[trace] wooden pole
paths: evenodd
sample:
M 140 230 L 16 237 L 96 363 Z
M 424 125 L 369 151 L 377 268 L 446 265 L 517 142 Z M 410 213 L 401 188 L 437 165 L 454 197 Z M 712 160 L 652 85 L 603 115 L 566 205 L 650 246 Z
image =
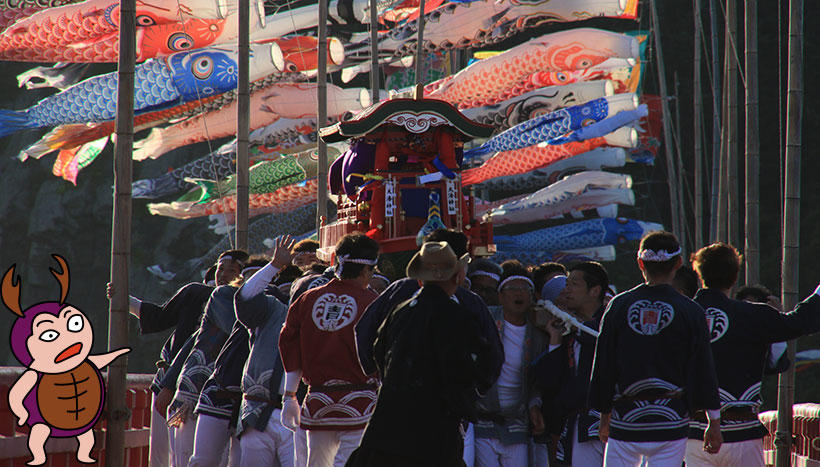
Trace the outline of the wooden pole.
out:
M 783 237 L 782 260 L 782 302 L 786 310 L 794 308 L 799 298 L 798 292 L 800 209 L 800 188 L 802 145 L 803 55 L 803 23 L 804 5 L 803 0 L 789 0 L 789 54 L 787 106 L 787 126 L 785 160 L 785 168 L 782 233 Z M 778 381 L 777 430 L 775 434 L 775 466 L 780 467 L 790 466 L 792 427 L 792 408 L 794 388 L 794 365 L 785 373 L 780 374 Z M 794 361 L 795 341 L 788 341 L 788 356 Z
M 415 98 L 419 99 L 423 98 L 423 90 L 424 82 L 422 74 L 423 72 L 423 58 L 424 42 L 423 35 L 425 23 L 425 17 L 424 13 L 425 5 L 425 0 L 420 0 L 419 9 L 418 27 L 417 42 L 415 62 L 415 79 L 416 83 Z
M 117 101 L 117 114 L 115 125 L 114 189 L 110 277 L 114 292 L 109 305 L 108 351 L 128 346 L 129 272 L 132 208 L 131 190 L 132 178 L 132 158 L 134 134 L 134 92 L 136 49 L 136 0 L 121 0 L 120 5 L 120 18 Z M 105 442 L 106 456 L 106 465 L 119 467 L 126 465 L 125 450 L 125 429 L 131 414 L 126 404 L 127 382 L 127 355 L 114 360 L 109 366 L 106 402 L 108 412 Z
M 716 0 L 709 0 L 710 30 L 712 61 L 712 137 L 710 200 L 710 221 L 709 238 L 711 242 L 718 239 L 717 227 L 718 223 L 719 199 L 720 161 L 721 149 L 721 119 L 722 109 L 721 86 L 719 73 L 720 55 L 717 41 L 718 35 L 717 27 Z
M 757 26 L 758 4 L 757 0 L 746 0 L 745 7 L 744 24 L 745 38 L 745 104 L 745 220 L 744 224 L 745 238 L 744 250 L 745 268 L 745 284 L 751 285 L 760 283 L 759 260 L 759 137 L 759 102 L 758 73 L 758 39 Z
M 652 0 L 650 4 L 654 39 L 657 61 L 658 70 L 659 88 L 661 97 L 663 117 L 664 145 L 666 157 L 666 165 L 669 184 L 669 190 L 672 220 L 672 232 L 680 238 L 681 233 L 679 213 L 679 201 L 678 197 L 679 189 L 677 185 L 677 176 L 675 168 L 675 161 L 672 149 L 674 144 L 672 135 L 671 122 L 671 117 L 669 109 L 662 49 L 660 37 L 660 30 L 656 4 L 658 0 Z
M 703 204 L 703 121 L 702 88 L 701 78 L 702 42 L 701 0 L 694 0 L 694 39 L 693 108 L 694 120 L 693 124 L 694 152 L 693 156 L 694 162 L 694 202 L 695 230 L 693 239 L 695 250 L 704 245 L 703 238 L 703 223 L 704 219 Z
M 376 104 L 379 100 L 379 90 L 380 86 L 379 82 L 380 78 L 379 74 L 380 72 L 378 50 L 379 45 L 378 40 L 378 0 L 370 0 L 370 23 L 371 29 L 370 33 L 371 43 L 371 72 L 370 76 L 371 92 L 371 104 Z
M 728 211 L 727 222 L 727 236 L 729 243 L 736 246 L 740 244 L 739 226 L 740 228 L 739 213 L 738 162 L 738 69 L 736 43 L 737 45 L 737 5 L 736 0 L 727 0 L 726 5 L 727 27 L 726 55 L 728 59 L 728 92 L 727 101 L 728 105 L 727 126 L 727 165 L 728 169 L 727 178 L 727 207 Z
M 319 0 L 318 45 L 318 75 L 317 98 L 318 103 L 317 118 L 318 166 L 317 176 L 318 180 L 316 229 L 318 233 L 323 221 L 327 219 L 327 205 L 328 195 L 327 186 L 328 170 L 327 145 L 318 135 L 318 130 L 327 124 L 327 46 L 328 2 Z
M 249 55 L 250 11 L 249 0 L 238 0 L 238 59 L 237 120 L 237 188 L 236 211 L 236 249 L 248 250 L 249 189 L 249 142 L 250 108 L 249 67 Z

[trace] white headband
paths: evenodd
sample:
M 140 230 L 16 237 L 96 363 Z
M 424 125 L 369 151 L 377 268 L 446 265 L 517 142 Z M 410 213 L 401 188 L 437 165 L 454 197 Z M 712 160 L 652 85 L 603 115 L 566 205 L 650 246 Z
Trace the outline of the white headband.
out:
M 356 258 L 350 258 L 350 254 L 337 257 L 337 260 L 340 264 L 345 263 L 353 263 L 358 264 L 369 265 L 374 266 L 378 264 L 378 260 L 374 259 Z
M 681 248 L 679 247 L 676 251 L 672 252 L 668 252 L 667 250 L 658 250 L 657 252 L 650 249 L 643 249 L 638 252 L 638 258 L 644 261 L 655 262 L 663 262 L 668 261 L 681 254 Z
M 374 274 L 374 277 L 379 278 L 386 282 L 388 284 L 392 283 L 391 282 L 390 279 L 383 275 L 379 274 Z
M 244 269 L 243 269 L 241 273 L 243 277 L 247 278 L 254 273 L 260 269 L 262 268 L 258 266 L 251 266 Z
M 501 292 L 505 284 L 513 280 L 523 280 L 527 282 L 532 290 L 534 290 L 534 285 L 533 281 L 529 278 L 525 276 L 514 275 L 508 277 L 502 281 L 499 285 L 497 291 Z
M 477 270 L 475 271 L 469 275 L 470 277 L 475 276 L 484 276 L 489 277 L 495 281 L 499 281 L 501 277 L 497 274 L 486 271 L 481 270 Z

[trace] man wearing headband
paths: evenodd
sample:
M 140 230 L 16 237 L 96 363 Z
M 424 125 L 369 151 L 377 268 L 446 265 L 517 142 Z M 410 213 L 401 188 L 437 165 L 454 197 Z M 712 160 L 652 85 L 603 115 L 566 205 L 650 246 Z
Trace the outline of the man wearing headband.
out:
M 307 431 L 307 465 L 318 467 L 332 466 L 338 451 L 338 462 L 344 462 L 358 445 L 376 402 L 377 379 L 362 372 L 355 350 L 354 328 L 365 309 L 377 296 L 368 286 L 378 260 L 379 246 L 376 241 L 362 234 L 350 234 L 344 236 L 335 247 L 335 255 L 338 265 L 335 278 L 325 285 L 304 292 L 289 308 L 285 324 L 281 332 L 278 345 L 286 373 L 281 421 L 284 426 L 294 431 L 299 427 Z M 295 395 L 301 379 L 308 385 L 308 392 L 301 409 Z M 297 455 L 297 464 L 303 464 Z
M 575 330 L 566 335 L 563 325 L 551 320 L 545 328 L 550 337 L 548 352 L 539 357 L 535 366 L 536 383 L 544 390 L 545 405 L 551 407 L 555 416 L 550 424 L 551 431 L 560 435 L 556 449 L 556 456 L 559 461 L 577 466 L 599 466 L 603 465 L 604 445 L 598 438 L 599 412 L 590 409 L 587 403 L 587 397 L 596 343 L 596 338 L 589 334 Z M 563 287 L 555 297 L 553 289 L 562 282 L 559 277 L 546 284 L 543 290 L 556 298 L 552 301 L 576 315 L 583 324 L 592 329 L 598 329 L 604 310 L 604 300 L 609 284 L 608 272 L 600 263 L 589 261 L 572 265 Z
M 307 271 L 312 264 L 319 262 L 316 253 L 320 245 L 316 240 L 308 239 L 303 239 L 294 245 L 291 251 L 293 258 L 292 263 L 304 271 Z
M 496 306 L 499 304 L 498 299 L 498 286 L 502 272 L 501 267 L 497 264 L 486 258 L 477 258 L 470 262 L 467 276 L 470 281 L 470 290 L 480 296 L 484 301 L 487 306 Z
M 695 299 L 706 311 L 706 317 L 721 395 L 721 430 L 724 441 L 721 451 L 714 455 L 704 454 L 695 439 L 702 437 L 707 422 L 702 413 L 696 413 L 690 425 L 689 440 L 686 451 L 686 464 L 696 466 L 727 466 L 731 465 L 764 466 L 762 439 L 767 431 L 757 418 L 761 402 L 760 387 L 771 344 L 796 338 L 820 331 L 820 298 L 817 290 L 791 312 L 785 314 L 766 304 L 734 300 L 729 297 L 741 267 L 741 258 L 735 247 L 719 242 L 700 249 L 692 257 L 693 264 L 705 287 L 697 292 Z
M 168 408 L 169 426 L 175 426 L 174 445 L 175 465 L 186 465 L 190 467 L 218 466 L 230 443 L 232 458 L 239 455 L 238 443 L 235 437 L 231 443 L 230 417 L 233 411 L 232 401 L 215 401 L 206 396 L 199 405 L 202 390 L 215 367 L 216 359 L 232 330 L 236 317 L 233 304 L 234 294 L 244 280 L 268 262 L 265 257 L 257 256 L 248 259 L 241 275 L 226 285 L 220 285 L 214 289 L 206 305 L 194 338 L 194 343 L 189 353 L 179 352 L 175 360 L 183 359 L 180 372 L 175 381 L 162 381 L 165 387 L 176 387 L 176 392 Z M 177 363 L 172 361 L 172 367 L 177 367 Z
M 197 328 L 205 305 L 213 290 L 213 286 L 197 282 L 193 282 L 182 287 L 167 301 L 161 305 L 148 302 L 129 295 L 129 312 L 139 320 L 140 334 L 149 334 L 174 329 L 162 347 L 157 365 L 158 370 L 151 385 L 152 395 L 152 418 L 149 447 L 150 465 L 169 465 L 169 452 L 170 448 L 165 411 L 173 395 L 173 388 L 162 388 L 161 383 L 167 370 L 188 339 Z M 228 250 L 220 254 L 214 276 L 219 285 L 226 285 L 240 273 L 242 264 L 249 258 L 246 252 L 239 250 Z M 110 299 L 112 287 L 109 282 L 106 290 Z
M 634 466 L 646 461 L 648 465 L 677 467 L 681 465 L 685 452 L 691 414 L 699 410 L 706 410 L 708 422 L 702 446 L 707 453 L 718 453 L 722 442 L 720 431 L 720 404 L 716 377 L 703 308 L 677 291 L 672 286 L 676 271 L 682 264 L 680 246 L 676 237 L 669 232 L 651 232 L 641 240 L 637 262 L 645 280 L 642 284 L 613 298 L 602 318 L 593 367 L 589 395 L 590 407 L 602 413 L 599 437 L 606 443 L 605 466 Z
M 489 308 L 503 342 L 504 360 L 500 374 L 494 385 L 478 402 L 478 420 L 475 424 L 475 449 L 476 466 L 516 466 L 529 465 L 529 435 L 541 435 L 545 429 L 539 394 L 528 375 L 530 365 L 535 356 L 540 355 L 547 343 L 547 336 L 535 327 L 529 319 L 534 293 L 534 286 L 526 268 L 516 260 L 508 260 L 501 265 L 503 271 L 499 285 L 499 296 L 500 306 Z
M 464 277 L 469 255 L 457 256 L 446 242 L 426 242 L 407 265 L 407 276 L 424 284 L 413 297 L 391 311 L 378 332 L 373 356 L 379 372 L 384 376 L 376 408 L 362 440 L 361 446 L 351 458 L 348 467 L 406 466 L 410 465 L 443 466 L 462 465 L 462 440 L 458 425 L 464 419 L 475 419 L 476 387 L 489 385 L 492 381 L 481 381 L 489 347 L 483 340 L 477 319 L 456 297 L 456 292 Z

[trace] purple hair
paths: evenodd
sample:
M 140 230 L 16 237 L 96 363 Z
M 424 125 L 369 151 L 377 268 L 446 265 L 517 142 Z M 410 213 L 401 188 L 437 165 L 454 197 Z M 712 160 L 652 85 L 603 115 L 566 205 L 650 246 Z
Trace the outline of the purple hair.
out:
M 21 364 L 27 367 L 32 363 L 33 359 L 26 345 L 28 339 L 32 334 L 32 324 L 35 317 L 44 313 L 49 313 L 55 316 L 59 315 L 60 311 L 68 305 L 55 302 L 44 302 L 26 309 L 22 316 L 17 318 L 12 326 L 10 337 L 10 343 L 13 354 Z

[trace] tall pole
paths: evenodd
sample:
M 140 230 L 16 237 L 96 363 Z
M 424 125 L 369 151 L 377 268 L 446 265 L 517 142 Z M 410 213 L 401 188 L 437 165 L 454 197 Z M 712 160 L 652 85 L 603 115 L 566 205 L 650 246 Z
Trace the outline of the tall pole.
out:
M 327 145 L 318 135 L 319 129 L 328 124 L 327 119 L 327 33 L 328 11 L 328 2 L 323 0 L 319 2 L 318 43 L 318 57 L 317 72 L 318 76 L 317 97 L 318 104 L 317 115 L 318 167 L 317 176 L 318 180 L 316 228 L 318 232 L 327 215 L 327 203 L 328 197 L 327 184 L 328 172 Z
M 379 100 L 379 90 L 380 86 L 379 82 L 380 78 L 379 74 L 380 72 L 378 50 L 378 0 L 370 0 L 371 52 L 371 72 L 370 76 L 371 92 L 371 104 L 376 104 Z
M 727 84 L 728 94 L 727 99 L 728 113 L 726 117 L 727 123 L 727 166 L 728 170 L 727 199 L 728 214 L 727 219 L 727 239 L 733 245 L 739 245 L 739 215 L 738 160 L 738 91 L 737 87 L 738 69 L 736 43 L 737 45 L 737 5 L 736 0 L 727 0 L 726 5 L 727 26 L 726 55 L 728 59 L 728 71 Z
M 660 30 L 656 4 L 658 0 L 652 0 L 650 4 L 655 47 L 657 59 L 659 87 L 661 97 L 663 117 L 664 145 L 666 156 L 666 165 L 669 184 L 669 190 L 672 220 L 672 230 L 674 234 L 680 237 L 681 233 L 679 213 L 679 197 L 678 199 L 679 188 L 676 186 L 677 176 L 675 168 L 675 162 L 672 149 L 673 145 L 673 141 L 671 125 L 671 117 L 669 109 L 667 88 L 665 78 L 665 70 L 660 35 Z
M 136 49 L 136 0 L 121 0 L 120 5 L 120 19 L 118 73 L 116 132 L 114 168 L 114 190 L 111 253 L 110 280 L 114 291 L 109 306 L 108 351 L 128 346 L 129 275 L 129 264 L 131 245 L 132 200 L 131 195 L 132 173 L 132 155 L 134 135 L 134 92 Z M 125 451 L 125 430 L 130 414 L 126 405 L 127 381 L 127 356 L 113 360 L 108 368 L 107 401 L 108 412 L 105 445 L 107 466 L 126 466 Z
M 728 29 L 728 13 L 725 20 L 724 62 L 722 71 L 724 75 L 723 86 L 722 112 L 720 150 L 720 155 L 718 165 L 718 203 L 716 216 L 717 220 L 717 240 L 728 242 L 728 224 L 729 204 L 728 200 L 729 192 L 729 168 L 729 127 L 731 123 L 732 116 L 729 110 L 730 106 L 729 76 L 730 72 L 730 55 L 731 47 L 728 40 L 729 36 Z
M 686 181 L 684 175 L 684 165 L 682 158 L 680 119 L 680 106 L 679 81 L 677 72 L 673 73 L 674 84 L 675 118 L 675 136 L 677 185 L 678 189 L 680 229 L 679 240 L 682 249 L 683 257 L 688 257 L 688 245 L 686 224 L 688 225 L 685 199 L 686 201 Z
M 745 262 L 745 284 L 750 285 L 760 283 L 759 264 L 759 110 L 758 65 L 758 39 L 757 26 L 758 5 L 757 0 L 746 0 L 744 12 L 745 50 L 745 80 L 746 84 L 745 97 L 746 104 L 745 129 L 745 218 L 744 226 L 745 234 L 744 256 Z
M 418 27 L 415 69 L 415 79 L 416 83 L 415 98 L 419 99 L 423 98 L 423 90 L 424 82 L 422 74 L 423 72 L 423 52 L 424 48 L 423 35 L 425 23 L 425 17 L 424 13 L 425 5 L 425 0 L 420 0 L 419 9 Z
M 789 0 L 789 48 L 788 61 L 787 126 L 785 160 L 784 199 L 784 215 L 782 225 L 783 240 L 782 259 L 782 302 L 786 310 L 793 308 L 798 301 L 799 234 L 800 226 L 800 187 L 802 144 L 803 56 L 803 0 Z M 777 430 L 775 434 L 775 466 L 780 467 L 790 466 L 792 425 L 792 409 L 794 385 L 794 365 L 785 373 L 780 374 L 778 381 Z M 794 362 L 795 341 L 788 341 L 788 355 Z
M 712 242 L 718 239 L 717 224 L 718 226 L 720 165 L 721 143 L 721 91 L 720 76 L 718 72 L 720 63 L 719 56 L 717 23 L 716 0 L 709 0 L 710 30 L 712 61 L 712 127 L 711 177 L 710 190 L 710 223 L 709 238 Z
M 695 249 L 699 248 L 704 245 L 703 236 L 703 175 L 703 116 L 701 72 L 702 48 L 702 41 L 701 0 L 694 0 L 694 70 L 693 74 L 694 88 L 693 110 L 694 118 L 693 132 L 694 144 L 694 204 L 695 228 L 694 239 Z
M 236 249 L 248 250 L 249 187 L 249 136 L 250 114 L 249 63 L 249 51 L 250 13 L 249 0 L 238 0 L 238 48 L 237 131 L 237 187 L 236 210 Z

